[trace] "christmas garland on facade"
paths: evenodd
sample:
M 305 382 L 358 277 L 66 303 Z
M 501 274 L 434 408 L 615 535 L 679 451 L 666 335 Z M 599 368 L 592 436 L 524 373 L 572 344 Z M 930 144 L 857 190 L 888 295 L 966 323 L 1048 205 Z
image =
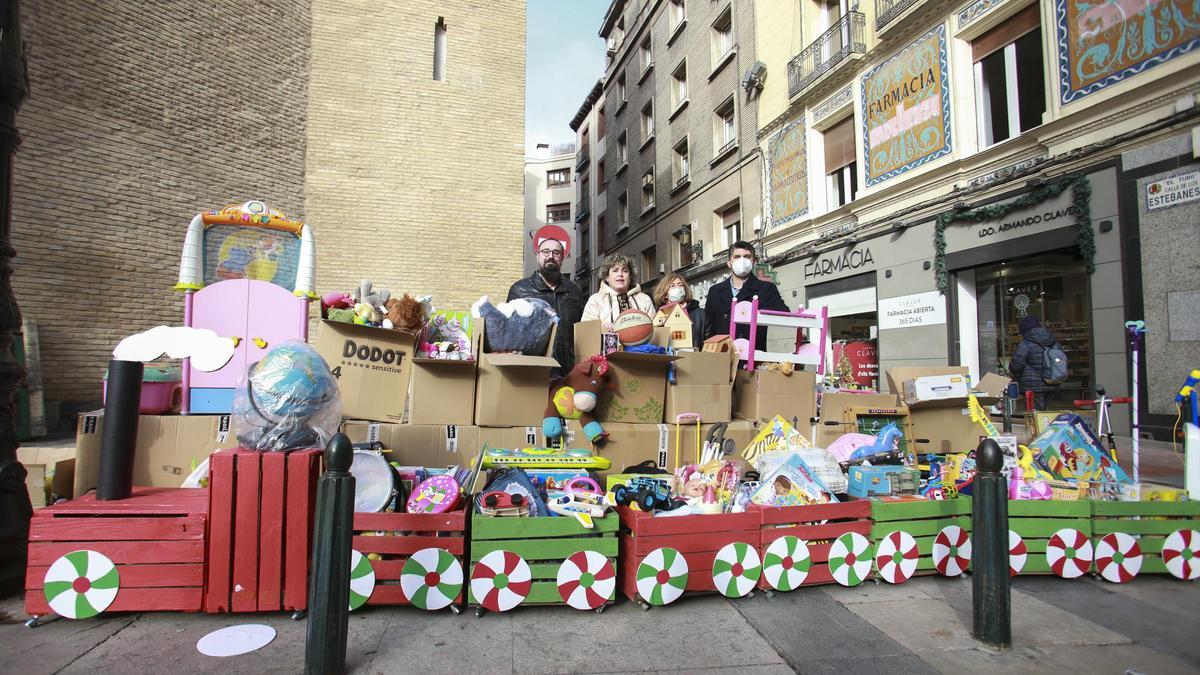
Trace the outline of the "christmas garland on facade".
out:
M 1047 184 L 1034 188 L 1012 201 L 970 209 L 956 209 L 939 215 L 936 222 L 934 238 L 936 255 L 935 266 L 938 288 L 944 295 L 948 289 L 948 278 L 945 262 L 946 247 L 945 230 L 948 226 L 965 222 L 978 222 L 1001 219 L 1013 211 L 1033 206 L 1057 196 L 1067 189 L 1073 189 L 1073 206 L 1079 238 L 1079 246 L 1089 275 L 1094 272 L 1095 243 L 1090 213 L 1091 187 L 1088 178 L 1080 174 L 1069 174 Z

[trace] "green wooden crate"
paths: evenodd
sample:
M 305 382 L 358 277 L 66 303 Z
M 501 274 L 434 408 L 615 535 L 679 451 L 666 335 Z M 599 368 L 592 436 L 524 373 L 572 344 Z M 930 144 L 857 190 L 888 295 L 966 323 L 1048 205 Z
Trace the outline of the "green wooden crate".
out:
M 1071 501 L 1039 500 L 1010 500 L 1008 504 L 1009 528 L 1023 538 L 1028 552 L 1026 562 L 1020 574 L 1053 574 L 1045 557 L 1047 541 L 1059 530 L 1065 528 L 1074 528 L 1090 539 L 1092 535 L 1092 502 L 1087 500 Z
M 1200 501 L 1172 502 L 1144 502 L 1092 501 L 1091 505 L 1093 514 L 1092 533 L 1094 546 L 1105 534 L 1120 532 L 1134 536 L 1143 554 L 1142 564 L 1139 574 L 1168 574 L 1161 556 L 1162 545 L 1167 536 L 1179 529 L 1200 530 Z
M 946 500 L 904 501 L 872 500 L 871 517 L 872 521 L 871 540 L 876 547 L 883 538 L 897 530 L 906 532 L 915 539 L 920 556 L 915 574 L 936 574 L 932 556 L 934 540 L 942 529 L 951 525 L 957 525 L 969 533 L 971 529 L 971 500 L 964 498 Z
M 594 519 L 592 529 L 583 527 L 575 518 L 563 517 L 506 518 L 484 516 L 475 512 L 472 516 L 470 538 L 470 564 L 467 572 L 468 602 L 470 606 L 479 607 L 479 602 L 470 591 L 470 573 L 481 558 L 491 552 L 498 550 L 510 551 L 522 557 L 530 566 L 533 582 L 530 592 L 521 605 L 565 605 L 559 593 L 556 581 L 559 567 L 566 558 L 579 551 L 595 551 L 608 558 L 615 571 L 617 567 L 619 517 L 611 511 L 605 517 Z

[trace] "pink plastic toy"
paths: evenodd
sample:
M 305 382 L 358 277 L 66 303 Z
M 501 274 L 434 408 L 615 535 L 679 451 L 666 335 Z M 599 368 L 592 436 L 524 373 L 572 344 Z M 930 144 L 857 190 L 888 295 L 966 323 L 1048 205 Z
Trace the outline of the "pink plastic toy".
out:
M 749 324 L 749 339 L 734 339 L 734 347 L 740 360 L 746 360 L 746 370 L 754 371 L 756 361 L 777 362 L 790 362 L 795 364 L 816 366 L 818 374 L 823 374 L 828 335 L 828 307 L 822 307 L 813 310 L 799 309 L 793 313 L 758 309 L 758 295 L 750 301 L 733 301 L 730 316 L 729 336 L 735 336 L 737 324 Z M 791 353 L 759 351 L 754 348 L 759 325 L 766 327 L 796 328 L 795 352 Z M 805 328 L 809 331 L 809 343 L 801 344 Z
M 420 483 L 414 490 L 407 503 L 407 512 L 412 513 L 443 513 L 454 509 L 458 504 L 461 492 L 459 484 L 452 476 L 445 474 L 433 476 Z

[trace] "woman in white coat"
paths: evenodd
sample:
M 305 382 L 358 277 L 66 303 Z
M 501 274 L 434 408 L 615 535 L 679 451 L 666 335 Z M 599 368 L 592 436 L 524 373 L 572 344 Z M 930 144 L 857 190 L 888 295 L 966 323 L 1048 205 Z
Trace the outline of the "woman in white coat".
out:
M 653 318 L 655 309 L 652 300 L 636 283 L 632 261 L 629 257 L 623 254 L 614 254 L 607 258 L 602 269 L 604 275 L 599 291 L 590 296 L 583 310 L 582 321 L 600 320 L 605 331 L 610 331 L 617 316 L 626 309 L 638 309 Z

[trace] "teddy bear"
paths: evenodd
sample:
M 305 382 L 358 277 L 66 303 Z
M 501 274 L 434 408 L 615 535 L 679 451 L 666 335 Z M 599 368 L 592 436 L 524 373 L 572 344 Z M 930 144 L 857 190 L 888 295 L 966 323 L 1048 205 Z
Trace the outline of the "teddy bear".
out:
M 593 356 L 587 360 L 579 363 L 563 377 L 551 384 L 548 404 L 543 421 L 543 431 L 548 443 L 563 437 L 563 419 L 578 420 L 583 427 L 584 433 L 591 442 L 600 443 L 608 437 L 594 414 L 601 392 L 609 385 L 608 362 L 604 356 Z
M 425 317 L 422 303 L 405 293 L 401 298 L 388 298 L 384 304 L 385 310 L 382 324 L 384 328 L 414 332 L 420 331 L 425 323 Z

